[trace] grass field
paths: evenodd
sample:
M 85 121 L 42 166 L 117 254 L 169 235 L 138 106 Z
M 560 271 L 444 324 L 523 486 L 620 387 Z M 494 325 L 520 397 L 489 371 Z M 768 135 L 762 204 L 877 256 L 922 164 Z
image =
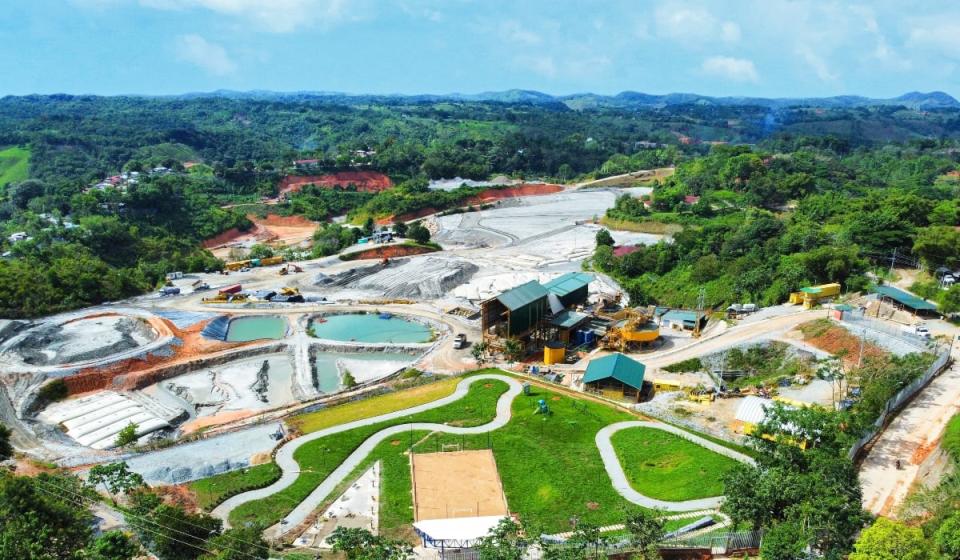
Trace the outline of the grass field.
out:
M 671 235 L 683 230 L 681 225 L 650 220 L 638 222 L 623 220 L 619 220 L 605 216 L 600 219 L 601 224 L 613 230 L 618 230 L 661 235 Z
M 295 452 L 294 457 L 301 467 L 301 474 L 291 486 L 267 498 L 242 505 L 231 513 L 230 520 L 232 524 L 239 525 L 248 521 L 256 521 L 268 526 L 277 522 L 298 503 L 302 500 L 367 438 L 386 427 L 411 422 L 447 423 L 460 426 L 474 426 L 490 422 L 495 415 L 496 401 L 509 388 L 502 381 L 492 381 L 474 383 L 465 397 L 453 403 L 421 413 L 352 430 L 315 440 L 303 445 Z M 392 451 L 405 452 L 410 443 L 402 441 L 396 444 L 384 442 Z M 380 454 L 380 449 L 371 454 L 365 464 L 371 463 Z M 417 436 L 413 434 L 412 439 L 416 442 Z M 407 498 L 409 503 L 409 488 Z
M 0 151 L 0 187 L 8 183 L 24 181 L 28 178 L 29 166 L 30 150 L 22 147 L 10 147 Z
M 960 414 L 955 414 L 948 423 L 941 444 L 944 449 L 952 456 L 954 460 L 960 463 Z
M 597 431 L 610 423 L 636 419 L 631 414 L 602 404 L 534 386 L 531 396 L 518 395 L 512 404 L 512 419 L 506 426 L 494 432 L 472 436 L 415 432 L 382 442 L 328 498 L 332 500 L 377 460 L 382 461 L 380 528 L 383 533 L 398 538 L 409 537 L 412 510 L 409 449 L 422 453 L 440 451 L 445 443 L 460 443 L 464 449 L 492 448 L 511 512 L 516 512 L 529 531 L 558 532 L 568 530 L 571 515 L 589 524 L 606 525 L 622 522 L 626 512 L 639 508 L 616 494 L 605 471 L 594 440 Z M 299 448 L 294 457 L 301 466 L 301 474 L 292 486 L 266 499 L 241 505 L 230 515 L 232 525 L 253 521 L 269 525 L 280 520 L 366 439 L 383 428 L 412 421 L 435 422 L 468 426 L 481 425 L 493 419 L 496 401 L 507 389 L 506 383 L 492 381 L 473 384 L 467 396 L 454 403 L 419 414 L 318 439 Z M 615 446 L 624 434 L 629 441 L 624 467 L 633 482 L 635 472 L 640 472 L 636 488 L 654 497 L 672 500 L 721 495 L 720 474 L 736 463 L 674 436 L 655 430 L 627 430 L 614 435 Z M 446 395 L 436 384 L 381 397 L 375 403 L 353 403 L 323 411 L 302 419 L 313 430 L 434 400 Z M 237 480 L 221 475 L 197 483 L 206 503 L 217 503 L 217 492 L 227 491 L 249 482 L 250 475 L 237 475 Z M 538 399 L 545 399 L 552 410 L 549 416 L 535 414 Z M 446 388 L 452 391 L 457 378 Z M 431 398 L 424 391 L 437 391 Z
M 614 433 L 611 440 L 630 483 L 635 490 L 653 498 L 670 501 L 678 501 L 718 496 L 723 493 L 722 475 L 738 464 L 734 460 L 712 452 L 700 446 L 669 433 L 651 428 L 636 427 Z
M 361 419 L 381 415 L 434 401 L 452 394 L 462 378 L 452 376 L 432 383 L 367 399 L 356 401 L 310 413 L 296 416 L 288 421 L 289 425 L 304 434 Z
M 192 482 L 186 485 L 195 495 L 199 506 L 205 510 L 209 510 L 215 507 L 228 496 L 247 490 L 265 487 L 278 479 L 281 473 L 279 467 L 273 462 L 265 464 L 257 465 L 246 469 L 225 473 L 212 477 Z

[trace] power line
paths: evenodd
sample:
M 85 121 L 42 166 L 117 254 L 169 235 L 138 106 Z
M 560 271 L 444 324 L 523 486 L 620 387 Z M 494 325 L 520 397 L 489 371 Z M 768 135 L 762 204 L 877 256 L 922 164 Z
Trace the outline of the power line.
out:
M 52 495 L 68 499 L 62 495 L 42 486 L 54 487 L 58 492 L 69 494 L 82 503 L 76 505 L 84 505 L 88 507 L 99 502 L 89 497 L 75 492 L 50 481 L 44 481 L 38 478 L 33 478 L 35 482 L 39 483 L 39 489 Z M 199 537 L 161 523 L 130 512 L 121 511 L 125 518 L 131 518 L 144 523 L 150 523 L 157 527 L 178 533 L 192 539 L 199 539 Z M 167 538 L 185 544 L 212 554 L 214 553 L 210 551 L 168 535 L 163 535 Z M 226 550 L 254 559 L 259 560 L 256 556 L 227 547 L 222 547 Z M 209 531 L 209 529 L 186 520 L 177 520 L 203 531 Z M 239 543 L 256 546 L 255 543 L 227 536 Z M 161 534 L 144 526 L 142 527 L 152 533 Z M 175 519 L 169 516 L 164 516 L 170 519 Z

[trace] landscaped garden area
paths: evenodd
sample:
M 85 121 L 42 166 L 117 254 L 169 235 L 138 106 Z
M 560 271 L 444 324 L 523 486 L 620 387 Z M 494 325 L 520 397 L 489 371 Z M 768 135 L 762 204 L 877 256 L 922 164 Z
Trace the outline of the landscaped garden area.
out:
M 399 434 L 382 441 L 326 499 L 331 501 L 376 461 L 381 461 L 380 532 L 397 537 L 407 536 L 413 520 L 409 452 L 428 453 L 439 451 L 449 444 L 458 444 L 463 450 L 492 448 L 511 512 L 517 513 L 528 530 L 547 532 L 569 531 L 571 515 L 586 523 L 604 526 L 622 522 L 625 512 L 638 508 L 616 492 L 605 470 L 594 437 L 603 426 L 637 418 L 624 410 L 560 391 L 534 386 L 530 395 L 521 394 L 513 399 L 511 420 L 504 427 L 488 433 L 465 435 L 416 431 Z M 277 523 L 308 495 L 365 440 L 386 427 L 413 422 L 431 422 L 459 426 L 479 426 L 494 420 L 497 400 L 509 389 L 507 384 L 496 379 L 475 382 L 463 398 L 438 408 L 323 437 L 304 444 L 293 454 L 301 469 L 296 482 L 270 497 L 240 505 L 229 516 L 233 526 L 253 521 L 265 525 Z M 640 428 L 621 431 L 612 438 L 631 482 L 638 491 L 660 499 L 680 500 L 721 495 L 720 476 L 736 463 L 668 433 Z M 297 417 L 291 421 L 303 431 L 309 432 L 422 404 L 450 395 L 462 376 Z M 263 487 L 271 482 L 271 465 L 261 465 L 240 473 L 229 473 L 190 484 L 202 504 L 209 508 L 223 499 L 219 492 L 234 494 L 256 477 Z M 549 405 L 549 414 L 538 414 L 538 401 L 542 399 Z M 495 369 L 475 373 L 504 373 Z

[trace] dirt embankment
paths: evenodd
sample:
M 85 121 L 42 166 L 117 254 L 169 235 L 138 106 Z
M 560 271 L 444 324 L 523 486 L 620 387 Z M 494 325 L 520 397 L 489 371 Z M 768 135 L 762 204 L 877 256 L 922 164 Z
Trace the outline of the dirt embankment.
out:
M 833 324 L 828 319 L 821 319 L 799 325 L 798 329 L 803 335 L 804 341 L 819 349 L 823 350 L 833 355 L 842 355 L 844 364 L 848 367 L 853 367 L 861 362 L 861 343 L 863 354 L 863 360 L 874 358 L 881 358 L 889 354 L 884 349 L 871 343 L 863 341 L 857 336 L 841 326 Z
M 201 322 L 184 329 L 179 329 L 167 319 L 153 318 L 150 323 L 162 323 L 163 328 L 168 330 L 179 339 L 179 344 L 172 344 L 161 352 L 149 353 L 144 356 L 118 361 L 103 367 L 84 368 L 74 375 L 64 378 L 70 395 L 107 388 L 119 382 L 126 388 L 133 388 L 143 386 L 139 379 L 159 370 L 167 368 L 177 363 L 191 361 L 204 355 L 228 349 L 256 344 L 256 342 L 245 342 L 231 343 L 206 339 L 200 333 L 208 321 Z
M 561 185 L 541 183 L 525 183 L 520 185 L 503 188 L 493 188 L 482 191 L 478 195 L 467 200 L 467 204 L 480 204 L 502 199 L 529 196 L 552 194 L 564 190 Z
M 203 247 L 209 249 L 227 246 L 234 243 L 247 242 L 271 243 L 276 242 L 292 245 L 300 243 L 311 238 L 318 225 L 319 224 L 299 215 L 289 216 L 282 216 L 274 214 L 267 214 L 264 218 L 248 213 L 247 218 L 253 223 L 253 227 L 246 232 L 233 228 L 203 242 Z
M 485 189 L 475 196 L 467 199 L 463 202 L 462 206 L 487 204 L 498 200 L 519 197 L 552 194 L 563 190 L 563 186 L 554 184 L 538 183 L 526 183 L 510 187 Z M 390 216 L 377 220 L 377 225 L 388 225 L 397 220 L 407 222 L 421 218 L 439 212 L 436 208 L 429 207 L 396 216 Z
M 280 193 L 298 192 L 304 186 L 310 184 L 325 188 L 334 188 L 339 187 L 344 188 L 353 184 L 361 192 L 379 192 L 391 188 L 393 184 L 390 178 L 382 173 L 370 171 L 349 171 L 324 175 L 310 176 L 286 176 L 280 182 L 278 188 Z
M 437 249 L 423 246 L 401 244 L 378 247 L 348 254 L 349 260 L 360 260 L 390 258 L 396 258 L 429 253 L 438 251 Z

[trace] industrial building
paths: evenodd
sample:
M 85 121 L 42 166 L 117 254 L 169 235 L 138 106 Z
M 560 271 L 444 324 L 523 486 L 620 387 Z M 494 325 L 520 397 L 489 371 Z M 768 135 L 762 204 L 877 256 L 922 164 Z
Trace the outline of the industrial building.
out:
M 839 283 L 830 283 L 817 286 L 813 286 L 801 288 L 800 291 L 791 293 L 789 299 L 789 303 L 794 304 L 802 304 L 805 309 L 810 309 L 819 304 L 831 300 L 841 294 L 841 287 Z
M 932 303 L 912 294 L 891 286 L 882 285 L 874 288 L 872 291 L 877 294 L 881 302 L 888 303 L 900 309 L 909 311 L 916 315 L 928 314 L 929 315 L 939 315 L 936 304 Z
M 644 392 L 644 378 L 646 366 L 620 353 L 615 353 L 590 361 L 582 379 L 584 391 L 600 394 L 606 397 L 624 401 L 639 402 Z

